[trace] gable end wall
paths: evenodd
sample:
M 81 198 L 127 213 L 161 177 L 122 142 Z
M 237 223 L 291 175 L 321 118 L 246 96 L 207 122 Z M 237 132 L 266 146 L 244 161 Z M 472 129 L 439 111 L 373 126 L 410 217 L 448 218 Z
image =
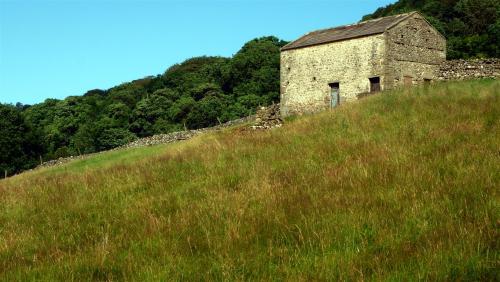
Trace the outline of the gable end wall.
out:
M 386 31 L 387 60 L 386 87 L 391 88 L 403 85 L 405 76 L 412 77 L 413 83 L 418 83 L 426 79 L 437 80 L 439 69 L 439 65 L 446 60 L 446 39 L 440 34 L 419 14 L 414 15 Z

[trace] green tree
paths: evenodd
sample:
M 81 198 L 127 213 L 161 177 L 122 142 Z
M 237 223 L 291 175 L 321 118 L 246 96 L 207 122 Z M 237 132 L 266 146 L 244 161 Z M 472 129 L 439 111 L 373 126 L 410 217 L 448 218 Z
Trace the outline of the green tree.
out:
M 190 128 L 199 128 L 208 127 L 216 124 L 219 122 L 225 122 L 224 111 L 230 101 L 230 97 L 219 92 L 212 92 L 211 94 L 206 96 L 196 103 L 186 117 L 186 125 Z
M 133 131 L 139 136 L 147 136 L 160 132 L 155 132 L 154 124 L 160 119 L 164 120 L 168 120 L 169 114 L 168 110 L 172 106 L 173 102 L 164 96 L 157 94 L 152 94 L 149 98 L 145 98 L 138 102 L 133 112 L 133 118 L 134 122 Z
M 122 128 L 107 128 L 102 130 L 102 132 L 99 136 L 97 141 L 99 150 L 107 150 L 121 146 L 126 144 L 136 139 L 135 135 L 127 130 Z
M 9 175 L 32 167 L 38 162 L 39 156 L 43 153 L 43 149 L 40 143 L 40 138 L 39 133 L 29 126 L 21 114 L 20 109 L 10 105 L 0 104 L 0 116 L 2 117 L 0 120 L 0 170 L 3 177 L 3 172 L 6 171 Z
M 169 110 L 168 114 L 170 119 L 175 122 L 181 124 L 185 124 L 185 120 L 190 111 L 191 111 L 196 104 L 196 102 L 192 97 L 188 96 L 181 96 L 169 109 Z
M 245 44 L 239 52 L 235 55 L 231 61 L 231 85 L 233 89 L 237 88 L 240 84 L 249 84 L 255 81 L 254 91 L 260 91 L 257 93 L 244 93 L 244 95 L 249 94 L 253 94 L 261 96 L 268 92 L 279 92 L 279 84 L 280 48 L 287 43 L 274 37 L 262 37 L 251 41 Z

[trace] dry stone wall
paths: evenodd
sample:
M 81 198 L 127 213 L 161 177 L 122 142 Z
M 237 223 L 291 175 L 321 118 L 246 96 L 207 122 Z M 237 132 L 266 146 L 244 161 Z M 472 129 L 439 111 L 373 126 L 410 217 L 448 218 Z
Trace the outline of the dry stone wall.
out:
M 190 139 L 194 137 L 207 132 L 211 132 L 237 125 L 248 124 L 245 128 L 249 130 L 266 130 L 279 127 L 283 124 L 283 122 L 280 116 L 280 104 L 274 104 L 267 107 L 260 107 L 256 114 L 235 120 L 230 121 L 213 127 L 175 132 L 164 134 L 160 134 L 148 137 L 138 139 L 125 145 L 108 151 L 113 151 L 131 148 L 137 148 L 157 145 L 178 142 Z M 84 159 L 103 153 L 104 152 L 100 152 L 90 154 L 61 158 L 45 162 L 36 168 L 49 167 L 61 165 L 75 160 Z
M 491 78 L 496 78 L 500 77 L 500 58 L 490 58 L 488 59 L 462 60 L 452 60 L 444 62 L 440 67 L 439 71 L 438 80 L 464 80 L 468 79 Z
M 175 132 L 164 134 L 160 134 L 138 139 L 125 145 L 109 150 L 110 151 L 120 150 L 130 148 L 137 148 L 157 145 L 178 142 L 190 139 L 205 132 L 221 130 L 221 129 L 236 125 L 247 123 L 255 120 L 255 116 L 249 116 L 239 119 L 230 121 L 213 127 Z M 73 161 L 73 160 L 84 159 L 100 154 L 107 151 L 100 152 L 76 156 L 71 156 L 48 161 L 40 165 L 36 168 L 49 167 L 61 165 Z

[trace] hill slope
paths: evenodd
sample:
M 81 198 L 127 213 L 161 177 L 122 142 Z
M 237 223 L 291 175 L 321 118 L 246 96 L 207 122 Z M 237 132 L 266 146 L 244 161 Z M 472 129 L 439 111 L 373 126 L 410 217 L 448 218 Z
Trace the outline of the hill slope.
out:
M 292 280 L 383 279 L 471 280 L 498 279 L 498 244 L 500 161 L 498 150 L 500 146 L 500 84 L 497 80 L 438 84 L 428 89 L 423 88 L 376 95 L 352 104 L 347 104 L 334 111 L 290 120 L 284 127 L 264 132 L 252 132 L 237 128 L 201 136 L 183 143 L 103 154 L 94 159 L 74 162 L 61 167 L 26 173 L 0 182 L 0 280 L 145 280 L 172 279 L 249 280 L 288 279 Z

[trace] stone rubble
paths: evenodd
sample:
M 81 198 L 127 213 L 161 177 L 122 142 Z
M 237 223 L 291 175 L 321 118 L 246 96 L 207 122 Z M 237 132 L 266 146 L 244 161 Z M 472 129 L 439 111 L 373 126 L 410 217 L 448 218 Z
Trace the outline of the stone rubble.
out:
M 154 145 L 170 143 L 178 141 L 186 140 L 190 139 L 204 131 L 205 130 L 188 130 L 186 131 L 174 132 L 166 134 L 160 134 L 138 139 L 134 141 L 113 150 L 128 148 L 135 148 L 139 147 L 152 146 Z
M 250 121 L 254 119 L 254 116 L 250 116 L 239 119 L 230 121 L 216 126 L 205 128 L 190 130 L 154 135 L 149 137 L 141 138 L 137 140 L 120 147 L 113 149 L 114 150 L 122 149 L 127 148 L 134 148 L 141 147 L 150 146 L 169 143 L 186 140 L 190 139 L 202 133 L 210 131 L 215 131 L 235 125 L 242 124 Z
M 255 130 L 265 130 L 277 127 L 281 127 L 283 123 L 280 114 L 280 103 L 274 104 L 268 107 L 260 107 L 256 114 L 254 124 L 250 127 Z
M 32 170 L 33 170 L 44 167 L 49 167 L 61 165 L 69 162 L 74 160 L 83 159 L 100 154 L 98 153 L 90 153 L 92 154 L 87 154 L 83 155 L 75 156 L 64 157 L 44 162 Z

